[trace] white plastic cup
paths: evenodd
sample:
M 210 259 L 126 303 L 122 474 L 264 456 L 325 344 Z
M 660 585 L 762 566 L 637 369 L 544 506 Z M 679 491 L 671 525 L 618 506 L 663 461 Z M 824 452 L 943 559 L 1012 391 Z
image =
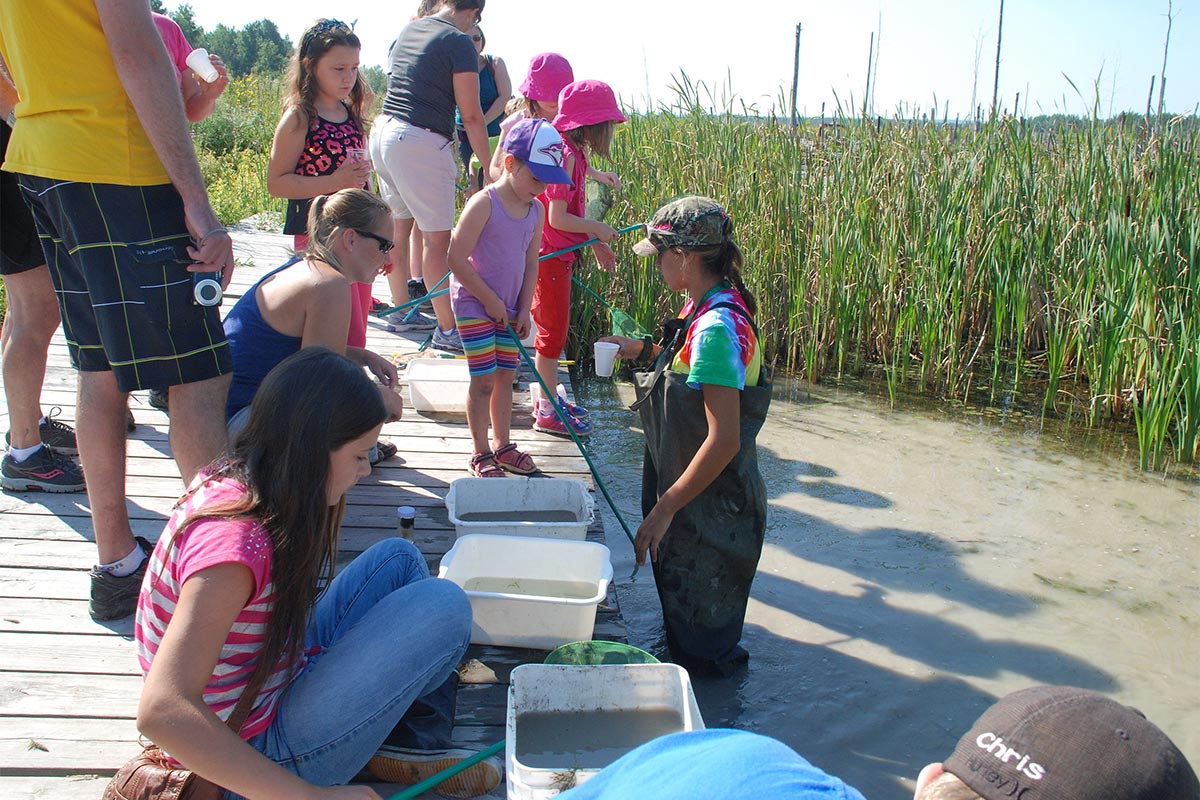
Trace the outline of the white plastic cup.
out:
M 210 59 L 209 54 L 205 48 L 196 48 L 187 56 L 186 61 L 187 65 L 191 69 L 205 81 L 209 83 L 213 83 L 217 81 L 219 77 L 218 71 L 212 63 Z
M 619 344 L 612 342 L 596 341 L 594 345 L 595 371 L 597 376 L 604 377 L 610 377 L 613 373 L 615 361 L 620 348 Z
M 367 159 L 366 150 L 362 148 L 346 148 L 347 158 L 353 162 L 365 162 Z

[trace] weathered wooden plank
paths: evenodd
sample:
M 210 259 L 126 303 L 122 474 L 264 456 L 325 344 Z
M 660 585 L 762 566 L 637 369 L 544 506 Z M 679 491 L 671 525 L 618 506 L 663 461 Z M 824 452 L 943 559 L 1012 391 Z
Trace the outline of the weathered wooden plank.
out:
M 0 774 L 0 797 L 16 800 L 62 800 L 66 798 L 73 800 L 100 800 L 109 778 L 92 775 L 77 775 L 64 777 L 54 776 L 28 776 L 10 777 Z
M 92 719 L 13 717 L 4 720 L 4 731 L 0 738 L 0 775 L 52 775 L 63 776 L 84 774 L 111 775 L 119 765 L 138 752 L 138 733 L 133 719 Z M 505 732 L 503 725 L 455 725 L 451 740 L 458 746 L 477 749 L 504 738 Z M 0 781 L 0 792 L 5 785 Z M 7 799 L 15 796 L 2 794 Z
M 87 614 L 87 600 L 56 600 L 33 598 L 8 598 L 3 601 L 3 610 L 0 616 L 0 631 L 36 633 L 85 634 L 105 635 L 110 634 L 132 637 L 134 617 L 100 623 L 93 620 Z
M 130 718 L 134 715 L 142 683 L 142 677 L 131 675 L 91 675 L 31 673 L 2 671 L 0 675 L 0 715 L 81 717 L 95 719 Z
M 18 597 L 36 599 L 87 599 L 90 585 L 86 570 L 61 570 L 0 567 L 0 598 Z M 6 600 L 0 600 L 0 617 L 5 616 L 8 610 Z
M 94 720 L 130 720 L 134 717 L 143 682 L 140 675 L 76 675 L 10 672 L 0 672 L 0 717 L 57 717 Z M 466 684 L 459 687 L 457 725 L 503 725 L 507 698 L 507 686 L 498 684 Z M 6 728 L 3 738 L 11 738 Z
M 118 636 L 106 635 L 72 635 L 60 633 L 28 633 L 0 632 L 0 652 L 7 654 L 0 661 L 0 668 L 46 673 L 106 674 L 115 675 L 141 675 L 133 642 Z

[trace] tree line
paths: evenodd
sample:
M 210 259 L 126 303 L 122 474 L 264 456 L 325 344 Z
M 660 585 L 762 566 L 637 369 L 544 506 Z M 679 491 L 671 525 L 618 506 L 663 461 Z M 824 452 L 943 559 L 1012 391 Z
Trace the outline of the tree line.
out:
M 167 15 L 177 23 L 193 47 L 202 47 L 221 56 L 232 79 L 250 74 L 277 75 L 286 70 L 294 46 L 289 37 L 282 35 L 273 21 L 266 18 L 249 23 L 239 31 L 220 23 L 212 31 L 205 31 L 196 21 L 191 4 L 182 4 L 174 11 L 166 10 L 163 0 L 151 0 L 151 10 Z M 385 92 L 387 75 L 378 65 L 362 66 L 360 71 L 377 96 Z
M 202 47 L 221 56 L 231 76 L 238 77 L 253 73 L 272 74 L 285 70 L 294 45 L 289 38 L 281 34 L 275 23 L 265 18 L 249 23 L 238 31 L 221 23 L 210 31 L 206 31 L 196 22 L 192 5 L 182 4 L 174 11 L 167 11 L 162 0 L 151 0 L 151 10 L 167 15 L 178 24 L 193 47 Z

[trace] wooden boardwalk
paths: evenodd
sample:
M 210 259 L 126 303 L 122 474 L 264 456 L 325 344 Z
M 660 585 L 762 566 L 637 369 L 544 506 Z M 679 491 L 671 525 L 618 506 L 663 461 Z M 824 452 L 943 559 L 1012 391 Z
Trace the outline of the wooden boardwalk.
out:
M 134 716 L 142 681 L 131 640 L 133 617 L 111 623 L 94 623 L 87 614 L 88 571 L 97 559 L 85 493 L 54 495 L 34 492 L 0 494 L 0 798 L 47 798 L 98 799 L 108 776 L 137 749 Z M 380 465 L 351 491 L 340 544 L 339 563 L 344 563 L 380 539 L 394 535 L 396 506 L 406 504 L 417 507 L 417 542 L 434 571 L 455 538 L 442 502 L 451 481 L 465 475 L 472 444 L 463 417 L 434 419 L 407 409 L 403 421 L 386 425 L 383 433 L 400 448 L 399 456 Z M 129 436 L 127 494 L 133 532 L 155 540 L 183 486 L 169 453 L 167 414 L 149 406 L 143 391 L 130 398 L 138 429 Z M 472 646 L 462 665 L 455 738 L 463 744 L 485 746 L 503 738 L 508 675 L 515 665 L 542 660 L 544 652 Z M 586 464 L 572 442 L 552 439 L 530 431 L 528 390 L 516 394 L 513 433 L 522 448 L 530 451 L 548 475 L 591 481 Z M 238 229 L 233 235 L 239 265 L 224 308 L 268 270 L 286 260 L 290 237 Z M 45 412 L 56 406 L 67 423 L 75 419 L 75 378 L 60 331 L 51 346 L 42 403 Z M 425 334 L 395 334 L 373 319 L 368 328 L 368 347 L 386 356 L 415 351 Z M 597 617 L 595 637 L 624 641 L 625 633 L 612 588 Z M 588 538 L 603 542 L 603 532 L 598 518 Z M 376 297 L 388 297 L 383 278 L 376 283 Z M 0 426 L 7 430 L 7 407 L 1 405 Z

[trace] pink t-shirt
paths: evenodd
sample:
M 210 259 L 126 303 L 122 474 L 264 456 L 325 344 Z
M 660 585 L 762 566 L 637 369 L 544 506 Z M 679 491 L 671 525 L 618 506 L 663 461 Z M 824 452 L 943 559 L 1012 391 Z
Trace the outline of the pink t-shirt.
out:
M 180 79 L 184 76 L 189 69 L 186 60 L 193 49 L 179 25 L 169 17 L 153 11 L 152 16 Z
M 574 163 L 570 176 L 574 185 L 562 184 L 550 184 L 540 198 L 547 211 L 546 221 L 543 228 L 543 235 L 540 255 L 545 255 L 583 242 L 591 238 L 588 234 L 562 231 L 552 227 L 549 221 L 549 212 L 550 202 L 554 200 L 562 200 L 566 202 L 566 211 L 581 218 L 586 216 L 586 177 L 588 162 L 585 153 L 573 146 L 564 135 L 563 140 L 563 162 L 565 166 L 573 157 Z M 562 262 L 573 263 L 578 256 L 578 250 L 558 257 Z
M 247 684 L 266 641 L 266 629 L 275 599 L 271 577 L 272 545 L 269 536 L 255 520 L 199 518 L 178 535 L 168 554 L 167 548 L 182 521 L 205 508 L 228 505 L 246 491 L 240 483 L 229 479 L 210 479 L 202 472 L 193 484 L 196 489 L 174 509 L 148 563 L 139 598 L 134 631 L 139 662 L 144 675 L 148 672 L 185 582 L 200 571 L 224 563 L 240 563 L 249 568 L 254 578 L 254 589 L 227 636 L 204 694 L 205 703 L 223 720 L 228 719 Z M 290 670 L 281 662 L 268 677 L 242 729 L 241 737 L 247 740 L 267 729 L 273 718 L 284 687 L 303 666 L 303 658 Z

